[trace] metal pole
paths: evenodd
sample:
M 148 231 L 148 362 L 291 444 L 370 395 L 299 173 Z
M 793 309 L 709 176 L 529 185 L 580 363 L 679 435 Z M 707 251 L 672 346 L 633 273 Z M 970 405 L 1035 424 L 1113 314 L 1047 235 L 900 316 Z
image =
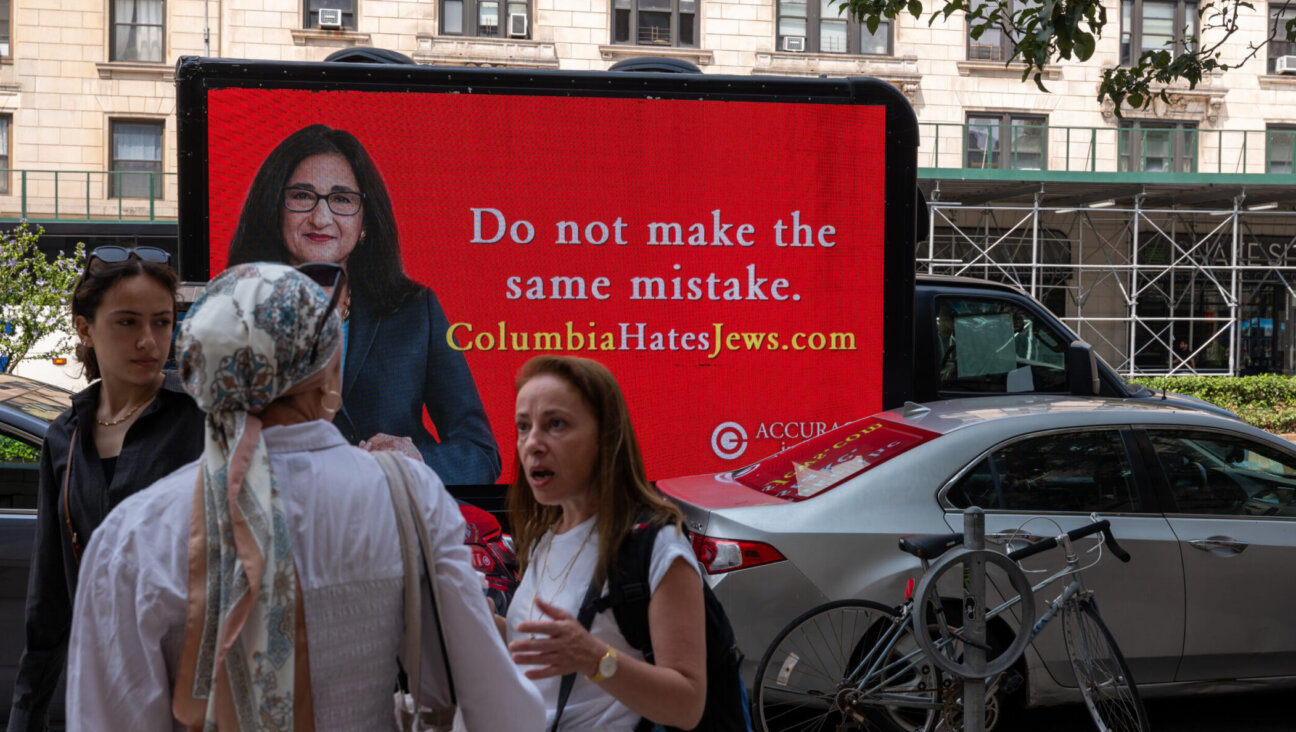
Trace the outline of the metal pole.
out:
M 986 639 L 985 606 L 985 563 L 980 554 L 971 554 L 964 569 L 969 574 L 965 578 L 966 588 L 964 614 L 964 626 L 968 641 L 963 647 L 965 659 L 971 676 L 963 680 L 964 712 L 964 732 L 984 732 L 986 715 L 985 709 L 986 681 L 984 674 L 987 660 L 983 649 Z M 974 552 L 984 549 L 985 529 L 984 513 L 979 507 L 973 506 L 965 510 L 964 516 L 965 548 Z
M 1141 323 L 1137 307 L 1138 299 L 1139 273 L 1140 216 L 1141 198 L 1136 196 L 1133 214 L 1132 237 L 1130 260 L 1131 264 L 1130 273 L 1130 286 L 1127 304 L 1127 311 L 1131 317 L 1128 337 L 1127 378 L 1133 378 L 1135 374 L 1136 337 L 1138 328 Z
M 1237 376 L 1239 372 L 1239 348 L 1243 345 L 1240 336 L 1239 307 L 1240 296 L 1238 263 L 1239 259 L 1239 210 L 1246 193 L 1234 197 L 1232 216 L 1232 231 L 1230 299 L 1230 329 L 1233 331 L 1230 336 L 1229 376 Z
M 1039 234 L 1040 202 L 1043 193 L 1042 188 L 1034 196 L 1032 211 L 1032 252 L 1030 282 L 1030 294 L 1032 298 L 1039 300 L 1038 287 L 1038 273 L 1040 265 L 1039 258 Z

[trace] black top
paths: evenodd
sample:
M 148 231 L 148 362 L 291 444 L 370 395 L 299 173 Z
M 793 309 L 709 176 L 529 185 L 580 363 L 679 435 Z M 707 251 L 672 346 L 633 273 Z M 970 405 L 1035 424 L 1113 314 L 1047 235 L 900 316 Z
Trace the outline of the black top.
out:
M 78 569 L 67 524 L 62 491 L 70 453 L 72 468 L 67 504 L 81 551 L 87 546 L 92 532 L 118 503 L 202 455 L 204 440 L 204 415 L 181 387 L 178 376 L 169 372 L 157 396 L 128 429 L 109 483 L 92 435 L 100 388 L 98 381 L 72 397 L 72 406 L 50 424 L 42 447 L 37 505 L 37 523 L 27 595 L 24 651 L 19 665 L 8 726 L 9 732 L 46 729 L 48 709 L 65 664 Z M 76 426 L 77 446 L 68 453 L 71 439 Z

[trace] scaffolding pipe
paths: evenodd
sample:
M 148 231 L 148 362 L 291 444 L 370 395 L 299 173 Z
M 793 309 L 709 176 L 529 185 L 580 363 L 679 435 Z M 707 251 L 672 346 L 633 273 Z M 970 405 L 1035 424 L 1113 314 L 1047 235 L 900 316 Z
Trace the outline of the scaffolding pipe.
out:
M 1140 322 L 1137 307 L 1138 291 L 1138 273 L 1140 233 L 1140 209 L 1142 201 L 1142 197 L 1136 197 L 1133 213 L 1130 283 L 1127 299 L 1127 311 L 1132 315 L 1128 335 L 1127 376 L 1132 379 L 1136 375 L 1135 362 L 1137 329 Z
M 1031 263 L 1030 294 L 1032 298 L 1038 299 L 1037 285 L 1039 261 L 1039 234 L 1040 200 L 1042 191 L 1035 193 L 1032 214 L 1032 250 Z
M 1232 241 L 1230 303 L 1230 341 L 1232 345 L 1229 349 L 1229 376 L 1238 376 L 1237 351 L 1241 345 L 1239 322 L 1239 306 L 1240 302 L 1239 279 L 1239 271 L 1237 267 L 1239 263 L 1239 223 L 1238 218 L 1240 205 L 1245 193 L 1234 198 L 1232 216 Z

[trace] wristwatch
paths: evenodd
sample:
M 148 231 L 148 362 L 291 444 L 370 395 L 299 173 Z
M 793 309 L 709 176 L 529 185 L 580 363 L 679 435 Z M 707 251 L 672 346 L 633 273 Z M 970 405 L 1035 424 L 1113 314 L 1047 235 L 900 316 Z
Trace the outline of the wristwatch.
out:
M 613 648 L 609 646 L 605 654 L 598 663 L 595 675 L 585 677 L 591 682 L 597 684 L 602 682 L 612 677 L 616 672 L 618 668 L 618 659 L 617 652 Z

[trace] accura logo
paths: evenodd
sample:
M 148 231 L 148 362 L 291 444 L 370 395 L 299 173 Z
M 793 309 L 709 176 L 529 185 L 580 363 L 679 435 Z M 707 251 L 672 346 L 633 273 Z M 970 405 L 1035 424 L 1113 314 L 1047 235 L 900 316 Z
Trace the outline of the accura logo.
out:
M 748 447 L 748 436 L 746 430 L 736 422 L 728 421 L 718 425 L 713 432 L 711 438 L 711 447 L 714 453 L 722 459 L 733 460 L 741 456 Z

